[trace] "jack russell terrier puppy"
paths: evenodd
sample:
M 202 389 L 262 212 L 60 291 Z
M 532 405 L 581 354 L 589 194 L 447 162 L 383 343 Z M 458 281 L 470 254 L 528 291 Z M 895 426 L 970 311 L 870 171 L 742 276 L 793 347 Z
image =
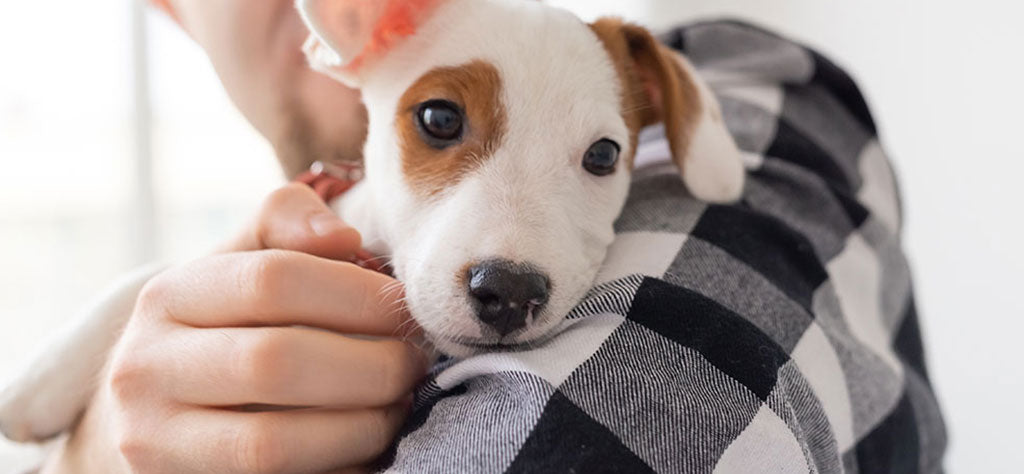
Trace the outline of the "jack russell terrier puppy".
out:
M 372 253 L 390 256 L 395 276 L 404 283 L 410 312 L 439 351 L 458 357 L 540 343 L 591 287 L 614 236 L 613 225 L 625 203 L 640 130 L 662 121 L 685 187 L 698 199 L 726 203 L 741 197 L 745 173 L 739 152 L 722 121 L 717 102 L 685 58 L 661 45 L 646 29 L 612 18 L 586 24 L 570 13 L 538 2 L 519 0 L 297 0 L 297 7 L 312 32 L 305 49 L 312 67 L 362 91 L 370 122 L 364 153 L 365 178 L 331 205 L 346 221 L 361 231 Z M 130 311 L 141 282 L 135 281 L 108 295 L 57 347 L 46 350 L 0 398 L 0 428 L 13 440 L 38 440 L 66 430 L 87 403 L 92 381 Z

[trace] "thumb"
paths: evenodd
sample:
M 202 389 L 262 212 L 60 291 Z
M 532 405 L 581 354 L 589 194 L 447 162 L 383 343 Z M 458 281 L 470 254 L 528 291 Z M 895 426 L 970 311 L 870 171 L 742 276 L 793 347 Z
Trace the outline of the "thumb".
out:
M 292 250 L 335 260 L 351 260 L 361 248 L 361 237 L 358 231 L 348 225 L 330 209 L 312 189 L 303 184 L 293 183 L 274 191 L 264 202 L 256 221 L 248 226 L 240 235 L 220 250 L 226 252 L 251 251 L 269 249 Z

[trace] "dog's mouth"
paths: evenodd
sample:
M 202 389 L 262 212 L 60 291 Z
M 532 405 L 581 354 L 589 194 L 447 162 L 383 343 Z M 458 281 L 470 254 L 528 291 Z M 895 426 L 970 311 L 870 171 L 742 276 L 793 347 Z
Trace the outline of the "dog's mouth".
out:
M 507 352 L 520 352 L 534 349 L 543 337 L 520 341 L 510 341 L 502 339 L 483 339 L 463 337 L 447 337 L 434 335 L 435 342 L 441 342 L 445 345 L 452 345 L 463 349 L 467 352 L 478 353 Z

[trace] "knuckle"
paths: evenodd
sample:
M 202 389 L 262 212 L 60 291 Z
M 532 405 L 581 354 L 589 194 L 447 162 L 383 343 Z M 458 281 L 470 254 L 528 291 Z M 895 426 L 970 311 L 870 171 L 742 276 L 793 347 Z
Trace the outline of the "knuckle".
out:
M 264 201 L 262 208 L 265 214 L 287 206 L 287 204 L 293 202 L 295 198 L 302 195 L 306 192 L 307 187 L 300 183 L 290 183 L 271 192 Z
M 129 465 L 135 470 L 139 470 L 150 464 L 155 457 L 153 447 L 144 436 L 139 436 L 134 434 L 135 430 L 127 430 L 119 436 L 116 443 L 116 447 L 119 453 Z
M 118 357 L 112 363 L 107 383 L 114 398 L 123 403 L 140 397 L 149 385 L 149 371 L 147 365 L 134 358 L 126 357 Z
M 293 204 L 302 190 L 297 183 L 292 183 L 273 190 L 264 200 L 257 217 L 255 230 L 258 239 L 262 242 L 266 241 L 267 235 L 274 226 L 274 221 L 279 219 L 282 213 L 293 208 Z
M 286 357 L 290 350 L 290 341 L 272 329 L 265 329 L 248 344 L 241 346 L 236 355 L 236 371 L 240 382 L 262 392 L 266 392 L 280 386 L 284 381 L 284 376 L 287 372 Z
M 282 225 L 281 218 L 286 218 L 297 209 L 296 203 L 301 201 L 305 195 L 313 192 L 306 185 L 298 183 L 291 183 L 274 191 L 266 197 L 258 214 L 254 232 L 262 247 L 272 246 L 268 241 L 275 232 Z
M 147 282 L 140 291 L 136 301 L 136 308 L 144 312 L 148 312 L 165 306 L 167 299 L 173 294 L 171 278 L 169 278 L 166 272 L 158 275 Z
M 286 456 L 281 444 L 275 436 L 278 431 L 269 418 L 257 418 L 235 433 L 234 462 L 239 472 L 264 473 L 274 473 L 283 471 L 285 467 Z
M 280 213 L 289 211 L 295 209 L 296 203 L 306 199 L 315 203 L 319 199 L 309 186 L 299 183 L 290 183 L 275 190 L 266 197 L 262 205 L 259 215 L 259 225 L 261 229 L 266 228 Z
M 290 255 L 285 251 L 268 250 L 257 253 L 247 260 L 247 266 L 240 271 L 238 284 L 243 294 L 251 298 L 254 307 L 259 308 L 269 307 L 273 302 L 278 300 L 281 294 L 286 290 L 285 286 L 288 280 L 288 270 Z

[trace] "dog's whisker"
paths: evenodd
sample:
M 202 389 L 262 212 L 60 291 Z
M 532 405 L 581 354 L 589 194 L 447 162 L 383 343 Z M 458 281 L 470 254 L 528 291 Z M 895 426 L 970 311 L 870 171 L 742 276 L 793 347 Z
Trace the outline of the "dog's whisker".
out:
M 383 255 L 379 256 L 375 256 L 367 259 L 364 261 L 371 262 L 388 262 L 392 261 L 392 260 L 391 256 Z
M 401 295 L 403 290 L 400 288 L 393 288 L 381 292 L 380 296 L 385 299 L 392 299 L 397 302 L 398 301 L 404 301 L 405 297 Z
M 396 280 L 388 283 L 381 287 L 377 292 L 377 296 L 388 298 L 394 296 L 396 293 L 404 290 L 404 284 L 401 282 Z
M 400 338 L 404 341 L 408 340 L 412 335 L 415 331 L 416 327 L 416 321 L 410 318 L 400 324 L 396 327 L 395 332 L 396 335 L 400 335 Z

